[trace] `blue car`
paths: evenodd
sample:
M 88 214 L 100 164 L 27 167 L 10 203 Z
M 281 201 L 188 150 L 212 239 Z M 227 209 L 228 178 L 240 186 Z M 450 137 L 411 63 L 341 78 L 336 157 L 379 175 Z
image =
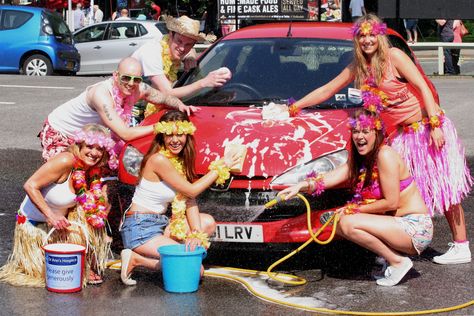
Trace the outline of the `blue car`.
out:
M 45 8 L 22 6 L 0 5 L 0 72 L 11 73 L 22 73 L 31 76 L 44 76 L 56 73 L 73 75 L 80 70 L 80 55 L 73 44 L 72 35 L 67 25 L 59 14 Z

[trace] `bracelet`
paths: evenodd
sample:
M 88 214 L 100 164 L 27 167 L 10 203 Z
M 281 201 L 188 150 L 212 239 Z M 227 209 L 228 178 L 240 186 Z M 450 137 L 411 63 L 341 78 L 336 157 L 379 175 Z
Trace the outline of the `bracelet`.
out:
M 360 211 L 359 204 L 355 203 L 347 203 L 343 211 L 345 215 L 350 215 L 358 213 L 360 213 Z
M 201 231 L 197 231 L 195 230 L 187 234 L 187 237 L 188 239 L 195 238 L 200 240 L 203 247 L 207 249 L 210 246 L 209 237 L 207 233 Z
M 223 159 L 218 160 L 214 161 L 209 165 L 209 169 L 210 171 L 214 171 L 216 172 L 218 176 L 215 182 L 217 185 L 221 185 L 225 183 L 226 180 L 230 178 L 230 167 L 226 166 Z
M 318 174 L 314 171 L 312 171 L 312 172 L 308 174 L 306 180 L 308 184 L 308 189 L 307 193 L 312 195 L 313 196 L 318 196 L 322 194 L 325 190 L 325 185 L 323 175 L 319 174 Z
M 444 121 L 444 112 L 442 111 L 438 113 L 438 114 L 430 116 L 429 119 L 428 123 L 432 129 L 441 127 Z
M 294 104 L 296 101 L 294 98 L 290 97 L 287 102 L 288 108 L 288 110 L 290 117 L 294 117 L 298 116 L 299 113 L 301 109 L 299 108 Z

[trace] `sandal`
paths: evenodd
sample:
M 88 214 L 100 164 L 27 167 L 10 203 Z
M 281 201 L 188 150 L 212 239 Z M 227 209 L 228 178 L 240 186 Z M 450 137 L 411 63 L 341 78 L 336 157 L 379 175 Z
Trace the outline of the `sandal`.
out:
M 87 282 L 88 284 L 95 285 L 103 283 L 103 281 L 102 277 L 98 274 L 91 270 L 89 273 L 89 276 Z

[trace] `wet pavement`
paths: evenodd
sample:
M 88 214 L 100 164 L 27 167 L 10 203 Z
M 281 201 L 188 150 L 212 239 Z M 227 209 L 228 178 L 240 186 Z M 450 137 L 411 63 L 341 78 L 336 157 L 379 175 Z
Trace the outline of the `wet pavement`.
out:
M 378 287 L 371 277 L 379 269 L 370 253 L 344 241 L 337 241 L 327 246 L 312 245 L 276 269 L 307 278 L 308 283 L 303 286 L 283 286 L 272 281 L 261 281 L 268 286 L 268 293 L 275 291 L 284 296 L 290 296 L 303 304 L 315 303 L 324 308 L 355 311 L 402 312 L 448 307 L 474 300 L 474 263 L 445 266 L 433 264 L 430 258 L 445 251 L 450 240 L 448 227 L 444 218 L 436 218 L 435 223 L 435 238 L 430 248 L 420 257 L 414 257 L 414 267 L 400 285 L 390 288 Z M 58 294 L 35 288 L 19 288 L 0 283 L 0 315 L 131 315 L 289 315 L 306 315 L 310 312 L 293 309 L 258 299 L 248 292 L 241 284 L 205 276 L 197 293 L 173 294 L 164 291 L 160 274 L 143 271 L 136 274 L 138 285 L 134 287 L 126 287 L 120 282 L 119 271 L 108 269 L 105 283 L 99 286 L 90 286 L 80 292 L 72 294 Z M 0 116 L 10 118 L 4 121 L 8 128 L 0 130 L 0 228 L 0 265 L 5 262 L 11 250 L 15 213 L 24 196 L 22 186 L 27 177 L 41 164 L 37 136 L 37 128 L 51 108 L 61 103 L 60 99 L 70 95 L 75 95 L 90 81 L 98 82 L 98 78 L 68 78 L 67 84 L 76 88 L 58 93 L 24 90 L 13 92 L 0 86 L 0 101 L 21 100 L 17 105 L 0 107 Z M 457 125 L 458 131 L 466 145 L 471 172 L 474 168 L 473 136 L 471 107 L 474 96 L 474 80 L 439 80 L 435 82 L 449 116 Z M 278 246 L 253 249 L 242 245 L 234 245 L 233 249 L 211 247 L 205 265 L 223 265 L 260 270 L 264 270 L 273 262 L 288 253 L 290 249 Z M 473 243 L 474 213 L 474 196 L 472 192 L 464 203 L 469 239 Z M 474 315 L 474 305 L 461 310 L 451 311 L 445 315 Z M 14 84 L 10 77 L 0 75 L 0 85 Z M 61 78 L 55 76 L 53 84 L 59 86 Z M 23 83 L 26 78 L 17 76 Z

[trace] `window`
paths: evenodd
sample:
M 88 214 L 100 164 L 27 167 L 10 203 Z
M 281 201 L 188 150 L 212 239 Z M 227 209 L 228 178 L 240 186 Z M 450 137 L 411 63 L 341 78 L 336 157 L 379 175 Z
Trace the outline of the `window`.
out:
M 106 24 L 102 24 L 98 25 L 95 25 L 84 29 L 77 33 L 74 37 L 75 42 L 78 43 L 100 41 L 104 39 L 105 30 L 106 28 Z
M 1 29 L 7 30 L 8 29 L 14 29 L 18 28 L 27 22 L 33 15 L 32 13 L 12 10 L 4 10 L 3 13 L 1 20 Z

